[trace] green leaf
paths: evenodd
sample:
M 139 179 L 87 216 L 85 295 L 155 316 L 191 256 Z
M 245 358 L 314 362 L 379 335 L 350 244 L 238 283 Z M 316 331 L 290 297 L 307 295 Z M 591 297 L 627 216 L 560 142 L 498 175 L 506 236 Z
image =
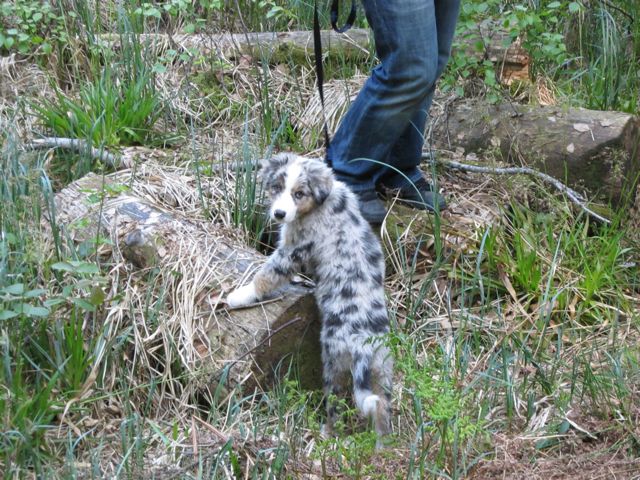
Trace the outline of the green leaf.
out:
M 97 265 L 87 262 L 78 262 L 79 264 L 77 267 L 77 272 L 81 273 L 94 274 L 98 274 L 100 271 Z
M 96 310 L 96 307 L 90 303 L 88 301 L 81 298 L 72 298 L 71 300 L 74 305 L 78 306 L 78 307 L 88 311 L 93 312 Z
M 155 73 L 164 73 L 167 71 L 167 67 L 161 64 L 161 63 L 157 63 L 153 65 L 152 70 Z
M 12 310 L 6 309 L 2 310 L 0 310 L 0 321 L 3 320 L 7 320 L 15 317 L 18 316 L 18 313 Z
M 89 298 L 89 302 L 93 305 L 95 306 L 99 306 L 103 304 L 105 299 L 105 295 L 104 291 L 100 288 L 98 287 L 94 287 Z
M 16 296 L 21 296 L 24 292 L 24 284 L 22 283 L 18 283 L 7 286 L 0 290 L 0 292 Z
M 40 307 L 29 304 L 23 303 L 20 309 L 23 314 L 32 317 L 43 317 L 48 316 L 50 312 L 48 308 L 44 307 Z
M 154 17 L 158 19 L 161 19 L 161 13 L 159 9 L 154 7 L 153 7 L 146 9 L 144 12 L 144 16 L 150 16 Z
M 47 293 L 47 289 L 32 289 L 34 290 L 27 291 L 24 295 L 25 298 L 35 298 Z
M 42 304 L 46 307 L 52 307 L 60 304 L 66 302 L 65 298 L 59 297 L 54 297 L 52 298 L 46 299 Z
M 76 273 L 96 274 L 99 273 L 99 268 L 94 264 L 89 262 L 77 261 L 72 261 L 66 262 L 58 262 L 50 266 L 52 270 L 64 271 Z
M 70 263 L 66 262 L 58 262 L 52 265 L 51 264 L 51 269 L 54 270 L 61 271 L 74 272 L 75 270 L 73 266 Z
M 580 3 L 578 2 L 570 2 L 568 6 L 569 12 L 574 13 L 576 13 L 580 11 L 581 7 Z

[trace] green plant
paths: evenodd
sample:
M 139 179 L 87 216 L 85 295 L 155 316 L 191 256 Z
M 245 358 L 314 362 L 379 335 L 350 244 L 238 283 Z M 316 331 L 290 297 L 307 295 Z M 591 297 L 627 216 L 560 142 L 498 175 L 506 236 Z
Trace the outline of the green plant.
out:
M 368 431 L 353 433 L 347 436 L 338 436 L 320 440 L 317 445 L 317 449 L 312 456 L 318 459 L 323 466 L 323 472 L 327 471 L 327 462 L 332 461 L 339 466 L 341 473 L 353 479 L 372 478 L 376 478 L 376 474 L 377 470 L 375 465 L 372 461 L 376 454 L 376 432 Z
M 592 8 L 585 9 L 573 29 L 575 39 L 573 48 L 579 56 L 576 69 L 572 78 L 580 87 L 576 92 L 587 107 L 604 110 L 611 109 L 619 109 L 631 112 L 637 111 L 639 107 L 637 100 L 640 89 L 640 81 L 638 75 L 638 58 L 640 51 L 637 47 L 640 41 L 640 31 L 630 15 L 637 6 L 630 2 L 622 2 L 618 5 L 600 2 Z
M 637 98 L 640 87 L 638 75 L 640 31 L 631 14 L 636 7 L 630 0 L 615 4 L 608 2 L 598 2 L 587 7 L 580 1 L 546 1 L 521 3 L 511 3 L 498 0 L 463 3 L 457 29 L 455 53 L 442 80 L 442 88 L 455 90 L 458 95 L 464 95 L 464 82 L 460 84 L 459 79 L 481 78 L 488 101 L 495 102 L 503 95 L 495 63 L 486 58 L 491 43 L 496 42 L 493 33 L 497 28 L 505 34 L 505 46 L 518 39 L 531 58 L 530 73 L 533 79 L 544 78 L 552 81 L 559 93 L 589 108 L 604 109 L 618 109 L 631 112 L 638 110 Z
M 502 97 L 498 75 L 494 62 L 486 58 L 491 42 L 495 42 L 492 33 L 497 26 L 506 34 L 504 41 L 506 46 L 517 39 L 521 40 L 523 48 L 531 55 L 531 73 L 533 78 L 545 74 L 552 65 L 564 64 L 569 59 L 564 37 L 560 32 L 563 18 L 566 14 L 563 8 L 567 7 L 569 14 L 575 14 L 580 8 L 579 2 L 567 2 L 563 4 L 557 1 L 543 2 L 536 4 L 505 4 L 500 0 L 487 0 L 480 2 L 471 2 L 463 3 L 457 28 L 456 53 L 451 60 L 447 73 L 443 79 L 444 88 L 455 88 L 457 95 L 464 95 L 463 86 L 459 85 L 458 78 L 466 79 L 476 77 L 482 79 L 487 91 L 487 99 L 494 104 Z M 462 47 L 461 40 L 472 45 L 472 52 Z
M 49 373 L 39 368 L 34 369 L 33 364 L 37 364 L 22 343 L 14 344 L 17 339 L 32 328 L 28 322 L 20 322 L 11 339 L 5 330 L 0 337 L 0 350 L 2 369 L 0 369 L 0 379 L 3 386 L 0 396 L 0 412 L 2 412 L 2 422 L 0 434 L 0 460 L 5 468 L 5 474 L 11 474 L 32 467 L 37 474 L 43 474 L 46 470 L 44 463 L 49 459 L 49 450 L 45 441 L 45 433 L 52 427 L 56 411 L 61 405 L 53 392 L 58 380 L 59 372 Z M 37 336 L 25 335 L 25 340 L 37 340 Z
M 206 16 L 213 11 L 219 11 L 222 7 L 222 0 L 201 0 L 196 2 L 185 0 L 170 0 L 164 3 L 152 2 L 143 2 L 138 5 L 133 7 L 132 14 L 146 20 L 154 19 L 158 21 L 162 21 L 164 16 L 178 20 L 183 20 L 182 30 L 186 33 L 193 33 L 205 27 L 206 21 Z
M 281 5 L 273 0 L 253 0 L 256 5 L 265 12 L 266 19 L 271 19 L 278 21 L 290 22 L 297 19 L 296 13 L 287 5 Z
M 35 51 L 46 56 L 52 52 L 54 44 L 67 42 L 68 38 L 63 16 L 60 10 L 47 1 L 31 0 L 17 0 L 11 2 L 5 1 L 0 4 L 0 51 L 16 51 L 25 54 Z M 69 16 L 75 16 L 75 12 L 70 11 Z
M 94 146 L 110 146 L 143 144 L 153 138 L 153 127 L 162 114 L 162 103 L 153 86 L 153 76 L 150 71 L 130 72 L 128 77 L 118 78 L 118 74 L 106 66 L 101 75 L 93 82 L 88 82 L 81 85 L 78 101 L 71 99 L 58 90 L 54 100 L 43 99 L 34 107 L 41 122 L 57 136 L 89 139 Z
M 446 353 L 441 350 L 430 352 L 421 361 L 414 348 L 415 343 L 402 334 L 394 334 L 388 339 L 396 360 L 396 367 L 404 376 L 404 388 L 408 390 L 411 399 L 416 428 L 415 442 L 412 446 L 413 457 L 411 463 L 422 479 L 428 474 L 436 474 L 440 471 L 448 471 L 451 478 L 462 478 L 466 471 L 464 453 L 467 447 L 482 430 L 482 422 L 476 419 L 471 407 L 473 393 L 458 384 L 453 372 L 448 368 Z M 430 461 L 435 461 L 435 467 L 427 467 Z M 432 459 L 428 457 L 433 451 L 434 446 L 436 451 Z

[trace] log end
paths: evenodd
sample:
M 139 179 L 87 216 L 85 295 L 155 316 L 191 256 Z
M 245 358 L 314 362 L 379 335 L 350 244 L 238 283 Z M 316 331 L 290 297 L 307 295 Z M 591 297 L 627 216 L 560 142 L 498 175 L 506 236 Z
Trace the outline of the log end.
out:
M 319 312 L 313 295 L 307 294 L 298 297 L 281 313 L 269 327 L 270 335 L 252 352 L 253 360 L 251 371 L 254 377 L 246 383 L 244 387 L 253 387 L 259 384 L 272 385 L 276 379 L 284 377 L 289 371 L 293 369 L 294 377 L 299 379 L 301 387 L 307 389 L 318 389 L 322 387 L 322 368 L 320 338 L 321 321 Z

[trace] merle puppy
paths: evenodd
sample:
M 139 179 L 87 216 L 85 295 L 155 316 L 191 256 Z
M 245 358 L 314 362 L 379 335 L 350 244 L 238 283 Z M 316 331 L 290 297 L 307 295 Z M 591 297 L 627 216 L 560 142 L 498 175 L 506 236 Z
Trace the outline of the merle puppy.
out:
M 263 179 L 271 197 L 270 217 L 281 224 L 279 245 L 250 283 L 230 293 L 226 301 L 231 308 L 246 306 L 260 300 L 290 279 L 293 274 L 303 269 L 313 275 L 316 282 L 315 296 L 322 316 L 321 338 L 324 388 L 327 399 L 341 394 L 347 385 L 351 373 L 355 404 L 361 414 L 372 420 L 379 438 L 390 432 L 390 397 L 392 378 L 392 360 L 388 350 L 378 338 L 390 331 L 383 287 L 384 261 L 380 242 L 360 213 L 357 199 L 345 184 L 335 179 L 330 168 L 321 161 L 290 154 L 280 154 L 266 161 L 263 166 Z M 326 429 L 330 431 L 336 418 L 335 404 L 327 401 L 328 417 Z

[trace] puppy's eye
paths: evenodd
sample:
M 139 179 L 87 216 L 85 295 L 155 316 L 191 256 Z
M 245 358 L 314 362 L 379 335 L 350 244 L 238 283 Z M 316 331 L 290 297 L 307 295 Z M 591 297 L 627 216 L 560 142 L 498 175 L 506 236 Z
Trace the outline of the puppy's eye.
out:
M 274 196 L 282 191 L 282 187 L 281 186 L 276 184 L 271 186 L 271 192 Z
M 298 200 L 302 199 L 305 195 L 306 194 L 302 191 L 296 191 L 294 194 L 294 198 Z

